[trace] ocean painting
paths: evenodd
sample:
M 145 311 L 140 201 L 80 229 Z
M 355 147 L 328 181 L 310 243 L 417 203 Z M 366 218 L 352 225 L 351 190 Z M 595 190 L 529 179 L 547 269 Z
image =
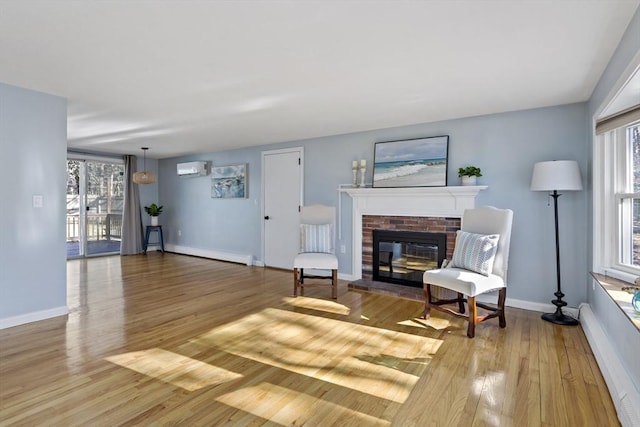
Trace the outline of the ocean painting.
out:
M 218 167 L 212 167 L 211 176 L 211 198 L 246 198 L 246 172 L 247 164 L 240 164 L 238 165 L 234 165 Z
M 448 136 L 432 137 L 398 141 L 380 142 L 375 144 L 374 158 L 373 187 L 413 187 L 436 186 L 446 186 L 448 145 Z

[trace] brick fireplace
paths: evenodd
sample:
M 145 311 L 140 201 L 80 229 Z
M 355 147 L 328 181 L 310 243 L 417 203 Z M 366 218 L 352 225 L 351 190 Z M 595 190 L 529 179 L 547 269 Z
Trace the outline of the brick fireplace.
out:
M 474 208 L 476 195 L 488 186 L 448 186 L 444 187 L 394 188 L 346 188 L 339 190 L 348 194 L 353 200 L 352 217 L 352 280 L 362 279 L 364 266 L 372 262 L 372 230 L 374 226 L 409 230 L 432 231 L 447 233 L 447 258 L 451 257 L 455 240 L 455 232 L 460 226 L 460 220 L 465 209 Z
M 436 233 L 445 233 L 447 238 L 446 258 L 451 259 L 455 242 L 456 232 L 460 227 L 460 218 L 432 217 L 414 217 L 392 216 L 363 215 L 362 222 L 362 279 L 367 280 L 372 280 L 373 264 L 373 230 L 383 230 L 412 231 Z

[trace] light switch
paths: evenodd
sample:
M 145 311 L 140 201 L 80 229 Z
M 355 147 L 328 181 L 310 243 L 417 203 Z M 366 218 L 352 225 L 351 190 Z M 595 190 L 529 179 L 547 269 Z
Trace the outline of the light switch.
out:
M 36 208 L 42 208 L 43 206 L 43 196 L 41 195 L 33 195 L 33 207 Z

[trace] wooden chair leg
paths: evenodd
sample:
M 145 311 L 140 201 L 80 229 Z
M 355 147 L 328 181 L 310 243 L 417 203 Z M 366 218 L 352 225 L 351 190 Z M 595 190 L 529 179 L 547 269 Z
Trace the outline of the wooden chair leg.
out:
M 467 299 L 469 308 L 468 326 L 467 335 L 470 338 L 474 338 L 475 334 L 475 327 L 477 319 L 477 313 L 476 298 L 468 295 Z
M 337 299 L 337 286 L 338 282 L 337 275 L 337 269 L 333 269 L 332 272 L 332 283 L 331 287 L 332 291 L 332 299 Z
M 301 296 L 304 296 L 304 269 L 302 268 L 300 268 L 299 275 L 298 287 L 299 287 Z
M 431 303 L 430 305 L 431 299 L 431 285 L 427 283 L 423 284 L 423 290 L 425 302 L 424 314 L 424 318 L 427 319 L 430 317 Z
M 499 325 L 502 329 L 506 327 L 505 308 L 506 292 L 506 288 L 503 288 L 499 290 L 498 306 L 499 318 Z
M 458 296 L 458 303 L 459 313 L 464 314 L 465 312 L 464 300 L 464 296 L 463 294 L 458 292 L 457 294 Z
M 298 285 L 299 287 L 298 280 L 298 269 L 294 267 L 293 271 L 294 277 L 294 286 L 293 293 L 294 297 L 297 297 Z

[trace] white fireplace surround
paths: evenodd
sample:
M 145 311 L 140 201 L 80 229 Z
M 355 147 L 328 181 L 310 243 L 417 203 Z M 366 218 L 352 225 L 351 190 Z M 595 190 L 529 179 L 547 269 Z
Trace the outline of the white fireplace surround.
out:
M 476 195 L 489 186 L 447 186 L 445 187 L 386 188 L 340 188 L 340 192 L 346 192 L 353 200 L 352 219 L 352 280 L 362 279 L 362 215 L 423 217 L 441 217 L 462 218 L 463 210 L 474 208 Z

